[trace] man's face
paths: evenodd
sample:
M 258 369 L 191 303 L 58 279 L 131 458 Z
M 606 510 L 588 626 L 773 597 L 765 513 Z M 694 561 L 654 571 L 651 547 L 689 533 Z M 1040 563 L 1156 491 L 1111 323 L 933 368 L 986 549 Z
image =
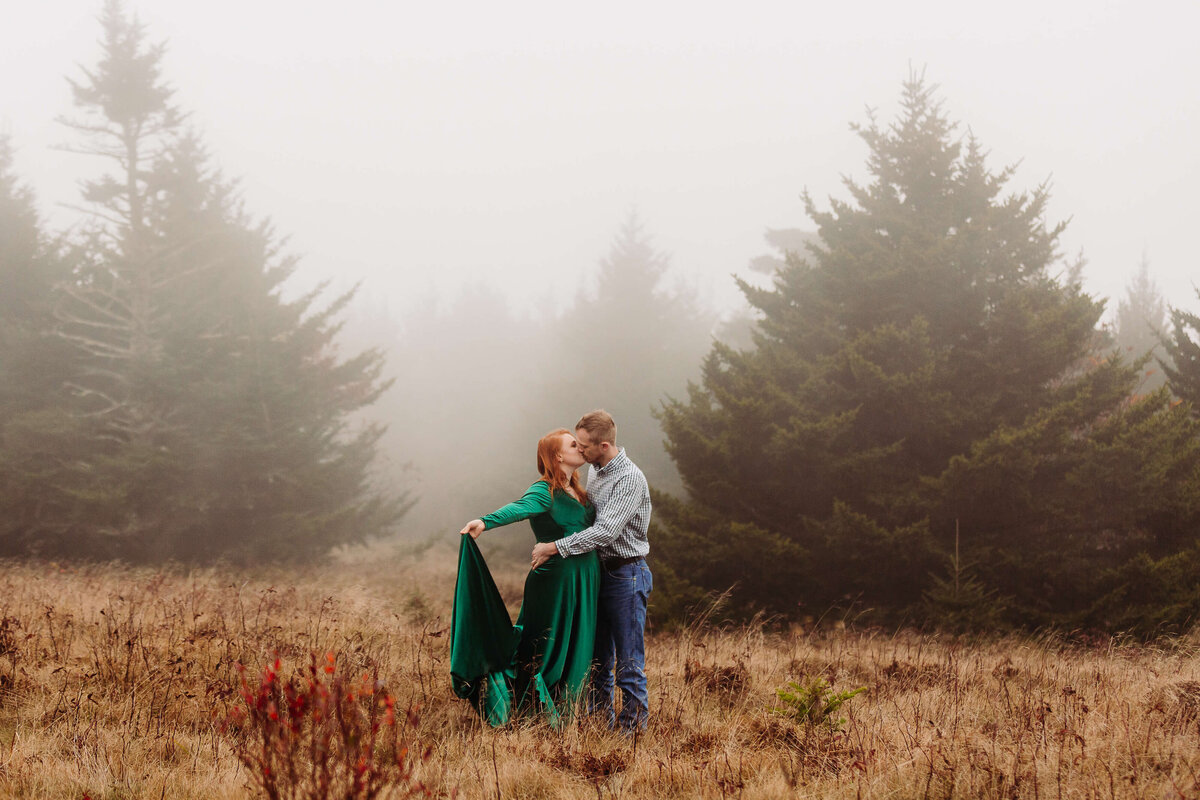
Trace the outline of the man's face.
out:
M 575 432 L 575 437 L 578 443 L 580 453 L 587 462 L 593 464 L 598 463 L 601 453 L 601 448 L 599 444 L 592 441 L 587 431 L 583 429 L 577 429 Z

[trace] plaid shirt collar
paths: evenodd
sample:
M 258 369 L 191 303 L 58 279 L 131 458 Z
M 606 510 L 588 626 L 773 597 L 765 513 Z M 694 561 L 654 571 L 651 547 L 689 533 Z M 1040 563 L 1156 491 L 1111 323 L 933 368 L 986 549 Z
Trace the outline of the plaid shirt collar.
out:
M 603 467 L 597 466 L 595 468 L 597 474 L 607 474 L 613 471 L 617 471 L 617 467 L 629 462 L 625 454 L 625 449 L 621 446 L 617 455 Z

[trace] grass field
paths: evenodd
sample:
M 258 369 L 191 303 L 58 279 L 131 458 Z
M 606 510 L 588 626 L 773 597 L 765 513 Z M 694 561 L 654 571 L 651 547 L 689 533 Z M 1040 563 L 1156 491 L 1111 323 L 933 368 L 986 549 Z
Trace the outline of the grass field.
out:
M 0 567 L 0 796 L 37 798 L 247 798 L 257 796 L 222 721 L 239 702 L 237 663 L 257 670 L 278 656 L 285 674 L 309 664 L 310 654 L 335 653 L 340 671 L 377 675 L 401 705 L 417 707 L 416 743 L 429 754 L 414 770 L 435 795 L 477 798 L 1096 797 L 1194 798 L 1200 796 L 1200 647 L 1191 639 L 1147 645 L 1103 641 L 1083 648 L 1048 636 L 972 642 L 902 632 L 782 629 L 760 625 L 719 631 L 696 624 L 686 631 L 653 633 L 648 644 L 652 723 L 645 735 L 629 739 L 581 721 L 557 730 L 532 723 L 491 731 L 449 690 L 447 629 L 455 559 L 451 548 L 433 549 L 408 559 L 331 566 L 312 571 L 154 570 L 8 563 Z M 867 688 L 841 708 L 842 730 L 795 721 L 781 714 L 776 688 L 820 676 L 836 690 Z M 498 577 L 505 597 L 519 603 L 522 575 Z

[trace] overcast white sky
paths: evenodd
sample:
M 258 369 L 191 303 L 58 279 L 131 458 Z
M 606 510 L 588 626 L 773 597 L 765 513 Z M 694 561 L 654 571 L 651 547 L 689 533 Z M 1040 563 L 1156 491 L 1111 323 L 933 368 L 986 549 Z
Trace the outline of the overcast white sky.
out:
M 1051 221 L 1071 217 L 1064 249 L 1086 253 L 1088 288 L 1115 301 L 1145 252 L 1166 299 L 1195 309 L 1193 282 L 1200 282 L 1194 234 L 1200 211 L 1200 2 L 1061 0 L 854 2 L 632 3 L 497 3 L 271 0 L 131 1 L 155 40 L 167 40 L 166 74 L 226 174 L 240 177 L 250 211 L 271 217 L 304 259 L 301 279 L 363 280 L 370 295 L 400 312 L 415 299 L 484 281 L 526 309 L 549 295 L 569 299 L 602 257 L 622 220 L 635 207 L 676 271 L 716 305 L 729 306 L 738 296 L 729 276 L 766 249 L 761 236 L 767 227 L 810 227 L 798 195 L 846 197 L 840 175 L 863 176 L 865 148 L 848 129 L 870 105 L 888 122 L 911 63 L 939 85 L 947 110 L 990 149 L 993 167 L 1021 160 L 1014 189 L 1052 180 Z M 101 0 L 0 0 L 0 128 L 17 146 L 17 171 L 37 190 L 43 214 L 58 228 L 69 224 L 84 162 L 49 147 L 70 137 L 53 119 L 71 110 L 65 77 L 97 59 Z

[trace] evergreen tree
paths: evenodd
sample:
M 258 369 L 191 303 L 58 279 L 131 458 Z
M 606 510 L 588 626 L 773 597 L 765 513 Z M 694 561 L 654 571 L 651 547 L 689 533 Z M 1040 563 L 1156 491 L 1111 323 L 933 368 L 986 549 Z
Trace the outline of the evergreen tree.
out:
M 869 184 L 846 183 L 852 201 L 834 200 L 825 212 L 805 197 L 821 242 L 803 254 L 791 254 L 768 290 L 742 283 L 742 290 L 761 316 L 749 351 L 717 344 L 704 363 L 702 383 L 663 412 L 664 429 L 696 513 L 748 525 L 792 543 L 807 559 L 790 565 L 796 578 L 790 591 L 756 591 L 755 574 L 778 571 L 776 548 L 747 548 L 738 564 L 744 602 L 790 612 L 798 601 L 815 607 L 860 602 L 895 612 L 919 608 L 929 577 L 949 549 L 958 516 L 977 568 L 974 590 L 1016 596 L 1014 614 L 1023 614 L 1038 591 L 1046 556 L 1061 547 L 1087 562 L 1095 541 L 1066 536 L 1067 519 L 1087 512 L 1077 504 L 1059 512 L 1078 475 L 1093 474 L 1102 453 L 1135 452 L 1140 464 L 1187 471 L 1187 432 L 1157 399 L 1123 415 L 1112 415 L 1125 401 L 1135 375 L 1118 362 L 1088 362 L 1102 306 L 1073 283 L 1053 278 L 1062 226 L 1044 225 L 1047 189 L 1004 195 L 1012 170 L 989 171 L 981 145 L 971 135 L 961 142 L 924 80 L 913 77 L 905 85 L 900 120 L 884 129 L 873 119 L 856 130 L 869 148 Z M 1021 528 L 1039 545 L 1030 556 L 1003 546 L 1012 537 L 1010 505 L 1023 502 L 1047 526 Z M 1044 449 L 1081 439 L 1074 473 L 1053 466 Z M 667 512 L 657 540 L 668 544 L 685 536 L 686 517 Z M 1001 569 L 987 559 L 999 551 L 1018 562 L 1009 584 L 1000 585 Z M 991 484 L 960 479 L 966 464 L 995 470 Z M 1107 513 L 1072 520 L 1092 531 L 1113 521 Z M 1169 448 L 1160 461 L 1145 456 L 1153 440 Z M 1146 518 L 1139 517 L 1118 533 L 1123 543 Z M 1008 475 L 1045 463 L 1046 472 L 1021 473 L 1019 485 Z M 1192 511 L 1184 496 L 1171 525 Z M 1022 493 L 1040 491 L 1036 504 Z M 1037 441 L 1042 451 L 1021 450 Z
M 996 630 L 1000 623 L 1004 604 L 995 591 L 987 589 L 975 576 L 972 563 L 965 562 L 961 555 L 959 538 L 956 524 L 954 553 L 948 556 L 945 576 L 935 574 L 930 576 L 932 581 L 931 587 L 923 593 L 925 618 L 936 621 L 939 628 L 957 633 L 973 630 Z
M 749 267 L 752 271 L 772 277 L 787 266 L 789 257 L 803 259 L 804 255 L 813 247 L 820 247 L 820 237 L 813 232 L 797 229 L 768 229 L 764 235 L 765 239 L 775 252 L 761 255 L 750 260 Z
M 12 170 L 12 152 L 8 141 L 0 137 L 0 553 L 24 552 L 36 545 L 41 533 L 60 524 L 65 497 L 41 479 L 65 454 L 46 446 L 48 436 L 68 443 L 75 424 L 63 411 L 61 387 L 71 369 L 71 351 L 53 336 L 53 287 L 67 276 L 69 266 L 58 243 L 43 234 L 31 191 L 20 184 Z
M 928 482 L 935 520 L 961 519 L 963 536 L 978 564 L 977 573 L 988 587 L 1009 598 L 1011 621 L 1026 625 L 1094 626 L 1110 630 L 1145 610 L 1126 608 L 1120 618 L 1105 610 L 1125 589 L 1118 577 L 1131 560 L 1165 558 L 1193 546 L 1200 499 L 1200 428 L 1181 405 L 1172 405 L 1165 389 L 1131 401 L 1129 394 L 1137 380 L 1136 371 L 1111 358 L 1063 391 L 1060 398 L 1018 426 L 1001 426 L 953 461 L 941 476 Z M 1177 632 L 1188 621 L 1186 616 L 1173 619 Z M 1141 633 L 1166 632 L 1142 628 Z
M 1200 414 L 1200 316 L 1185 309 L 1172 306 L 1169 311 L 1171 326 L 1169 335 L 1165 332 L 1160 340 L 1165 354 L 1159 361 L 1167 377 L 1172 392 L 1178 397 L 1190 403 L 1194 413 Z M 1200 298 L 1200 289 L 1196 294 Z
M 760 255 L 752 258 L 748 265 L 751 271 L 773 279 L 780 270 L 785 268 L 789 258 L 801 258 L 812 246 L 819 246 L 819 237 L 813 232 L 796 229 L 768 229 L 763 237 L 775 252 Z M 718 325 L 715 338 L 735 349 L 747 349 L 753 346 L 753 330 L 758 317 L 748 306 L 733 312 Z
M 667 283 L 668 257 L 655 249 L 638 216 L 631 212 L 618 233 L 601 265 L 593 290 L 583 292 L 560 326 L 563 332 L 556 337 L 560 352 L 551 361 L 545 377 L 556 412 L 574 415 L 566 424 L 569 428 L 583 411 L 604 407 L 617 420 L 619 445 L 627 447 L 655 489 L 678 489 L 679 479 L 663 446 L 663 435 L 654 413 L 668 395 L 680 395 L 696 374 L 696 365 L 710 344 L 715 319 L 684 289 L 672 289 Z
M 46 260 L 48 245 L 41 230 L 32 191 L 20 182 L 13 169 L 13 153 L 9 139 L 0 136 L 0 287 L 0 322 L 8 331 L 18 325 L 36 325 L 45 318 L 52 284 L 57 275 L 42 265 Z
M 1124 298 L 1120 300 L 1115 321 L 1115 335 L 1117 347 L 1124 357 L 1140 365 L 1147 365 L 1137 391 L 1142 394 L 1152 392 L 1166 383 L 1165 373 L 1158 367 L 1157 361 L 1165 358 L 1160 339 L 1166 327 L 1166 307 L 1161 294 L 1150 273 L 1148 260 L 1143 257 L 1137 272 L 1126 287 Z
M 349 430 L 348 415 L 373 402 L 387 385 L 379 380 L 383 358 L 373 350 L 343 361 L 336 352 L 337 316 L 351 297 L 346 294 L 319 308 L 321 289 L 287 302 L 280 297 L 295 260 L 281 254 L 268 225 L 250 220 L 232 188 L 211 167 L 200 143 L 185 127 L 161 74 L 162 46 L 148 44 L 143 26 L 125 14 L 118 0 L 108 0 L 101 19 L 103 56 L 98 66 L 72 85 L 80 118 L 67 121 L 82 137 L 81 151 L 109 160 L 116 170 L 84 185 L 84 198 L 95 211 L 74 278 L 63 288 L 58 310 L 60 335 L 74 346 L 84 364 L 69 383 L 87 452 L 57 477 L 78 499 L 77 523 L 71 537 L 73 550 L 126 557 L 241 558 L 289 559 L 310 556 L 381 531 L 398 517 L 403 503 L 372 491 L 370 466 L 381 427 Z
M 0 402 L 6 420 L 15 414 L 46 404 L 48 387 L 45 378 L 47 363 L 38 364 L 34 345 L 52 326 L 52 286 L 62 277 L 63 263 L 41 230 L 32 192 L 20 183 L 13 171 L 11 146 L 6 138 L 0 138 Z

